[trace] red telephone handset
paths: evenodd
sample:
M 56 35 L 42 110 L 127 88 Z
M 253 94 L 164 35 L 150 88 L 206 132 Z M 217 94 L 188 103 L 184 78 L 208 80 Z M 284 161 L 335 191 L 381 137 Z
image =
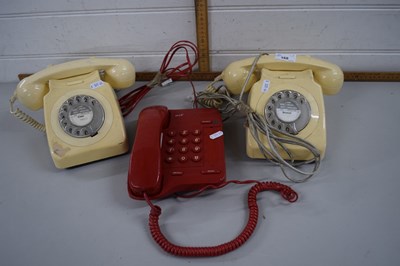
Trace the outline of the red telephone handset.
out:
M 145 192 L 151 195 L 160 192 L 162 179 L 161 172 L 161 153 L 159 145 L 162 130 L 167 124 L 169 117 L 167 107 L 159 106 L 155 108 L 147 108 L 146 111 L 140 113 L 139 118 L 140 123 L 137 126 L 134 149 L 132 151 L 129 172 L 129 183 L 133 195 L 140 195 Z M 138 177 L 133 179 L 134 174 Z
M 224 150 L 224 142 L 222 130 L 222 122 L 220 114 L 217 109 L 197 109 L 169 110 L 163 106 L 153 106 L 143 109 L 139 115 L 135 140 L 131 154 L 128 178 L 128 187 L 129 195 L 135 199 L 144 199 L 144 193 L 151 199 L 155 199 L 165 197 L 177 192 L 198 190 L 208 185 L 218 185 L 224 183 L 226 176 Z

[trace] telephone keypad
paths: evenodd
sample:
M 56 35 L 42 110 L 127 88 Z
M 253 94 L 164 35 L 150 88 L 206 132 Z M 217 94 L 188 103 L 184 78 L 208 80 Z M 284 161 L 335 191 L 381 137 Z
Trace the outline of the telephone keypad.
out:
M 186 129 L 176 130 L 166 130 L 166 137 L 164 150 L 165 154 L 165 162 L 172 166 L 174 165 L 179 166 L 194 166 L 199 165 L 202 161 L 201 151 L 202 151 L 201 145 L 202 141 L 202 130 L 198 128 L 191 130 Z

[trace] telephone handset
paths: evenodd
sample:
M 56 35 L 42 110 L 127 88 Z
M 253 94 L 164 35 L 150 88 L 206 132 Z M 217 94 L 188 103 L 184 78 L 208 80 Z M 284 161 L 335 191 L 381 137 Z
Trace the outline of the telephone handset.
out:
M 226 173 L 225 169 L 224 144 L 221 116 L 217 109 L 195 109 L 169 110 L 164 106 L 153 106 L 143 109 L 139 115 L 134 144 L 131 154 L 128 178 L 128 187 L 129 195 L 135 199 L 142 199 L 146 196 L 150 199 L 162 198 L 178 192 L 183 192 L 197 190 L 210 185 L 218 185 L 224 183 Z
M 234 94 L 240 94 L 249 91 L 248 104 L 258 114 L 264 116 L 269 125 L 279 131 L 286 132 L 309 142 L 319 150 L 323 159 L 325 153 L 326 145 L 325 109 L 322 93 L 330 95 L 338 93 L 343 84 L 343 72 L 338 66 L 309 56 L 297 55 L 273 54 L 269 55 L 263 55 L 255 62 L 256 58 L 249 58 L 231 63 L 223 72 L 221 76 L 228 90 Z M 277 147 L 279 153 L 285 160 L 311 160 L 314 155 L 306 148 L 295 145 L 287 144 L 290 154 L 280 146 Z M 247 143 L 247 155 L 252 158 L 264 158 L 265 154 L 261 152 L 257 143 L 248 128 L 246 135 Z M 262 142 L 269 146 L 266 136 L 260 136 Z
M 46 132 L 51 155 L 57 168 L 66 168 L 125 153 L 129 149 L 124 125 L 114 89 L 120 89 L 132 86 L 135 80 L 135 68 L 129 61 L 122 59 L 90 58 L 72 61 L 48 67 L 22 80 L 18 85 L 10 101 L 10 111 L 17 117 L 38 129 Z M 20 101 L 23 105 L 32 110 L 37 110 L 43 107 L 44 111 L 45 125 L 42 125 L 31 117 L 18 109 L 14 110 L 13 105 L 16 100 Z

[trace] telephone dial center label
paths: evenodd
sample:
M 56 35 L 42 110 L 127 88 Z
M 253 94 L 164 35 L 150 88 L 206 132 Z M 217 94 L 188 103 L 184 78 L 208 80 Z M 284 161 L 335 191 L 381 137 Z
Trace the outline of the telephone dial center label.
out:
M 289 100 L 289 101 L 280 101 L 276 108 L 276 114 L 279 119 L 284 122 L 289 123 L 296 121 L 300 116 L 301 115 L 301 111 L 295 103 Z
M 93 112 L 89 107 L 85 106 L 76 106 L 70 111 L 69 116 L 71 123 L 77 126 L 85 126 L 89 124 L 92 121 L 93 117 Z

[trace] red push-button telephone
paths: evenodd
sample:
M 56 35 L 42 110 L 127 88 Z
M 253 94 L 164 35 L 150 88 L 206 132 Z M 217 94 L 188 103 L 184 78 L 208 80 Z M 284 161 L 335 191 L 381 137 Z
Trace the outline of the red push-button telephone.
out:
M 293 202 L 297 200 L 297 194 L 288 186 L 274 182 L 263 182 L 252 180 L 239 181 L 235 180 L 225 181 L 226 177 L 222 123 L 220 113 L 215 109 L 203 109 L 169 110 L 163 106 L 153 106 L 143 109 L 139 115 L 135 139 L 131 154 L 128 178 L 128 191 L 131 198 L 147 201 L 151 208 L 149 219 L 149 229 L 153 238 L 161 248 L 174 255 L 181 256 L 218 256 L 234 250 L 244 244 L 254 231 L 258 218 L 257 193 L 268 190 L 278 191 L 284 199 Z M 249 216 L 248 221 L 242 232 L 234 239 L 221 245 L 204 247 L 193 247 L 179 246 L 170 242 L 161 231 L 159 224 L 159 218 L 161 214 L 161 208 L 150 201 L 154 199 L 159 199 L 180 192 L 196 191 L 201 192 L 208 188 L 220 188 L 230 183 L 243 184 L 255 183 L 248 193 Z
M 163 106 L 152 106 L 142 110 L 139 116 L 134 145 L 131 155 L 128 179 L 128 190 L 131 197 L 135 199 L 144 199 L 144 193 L 151 199 L 162 198 L 177 192 L 191 191 L 200 189 L 207 185 L 219 185 L 225 181 L 225 175 L 224 141 L 222 130 L 222 123 L 220 113 L 215 109 L 199 109 L 169 110 Z

